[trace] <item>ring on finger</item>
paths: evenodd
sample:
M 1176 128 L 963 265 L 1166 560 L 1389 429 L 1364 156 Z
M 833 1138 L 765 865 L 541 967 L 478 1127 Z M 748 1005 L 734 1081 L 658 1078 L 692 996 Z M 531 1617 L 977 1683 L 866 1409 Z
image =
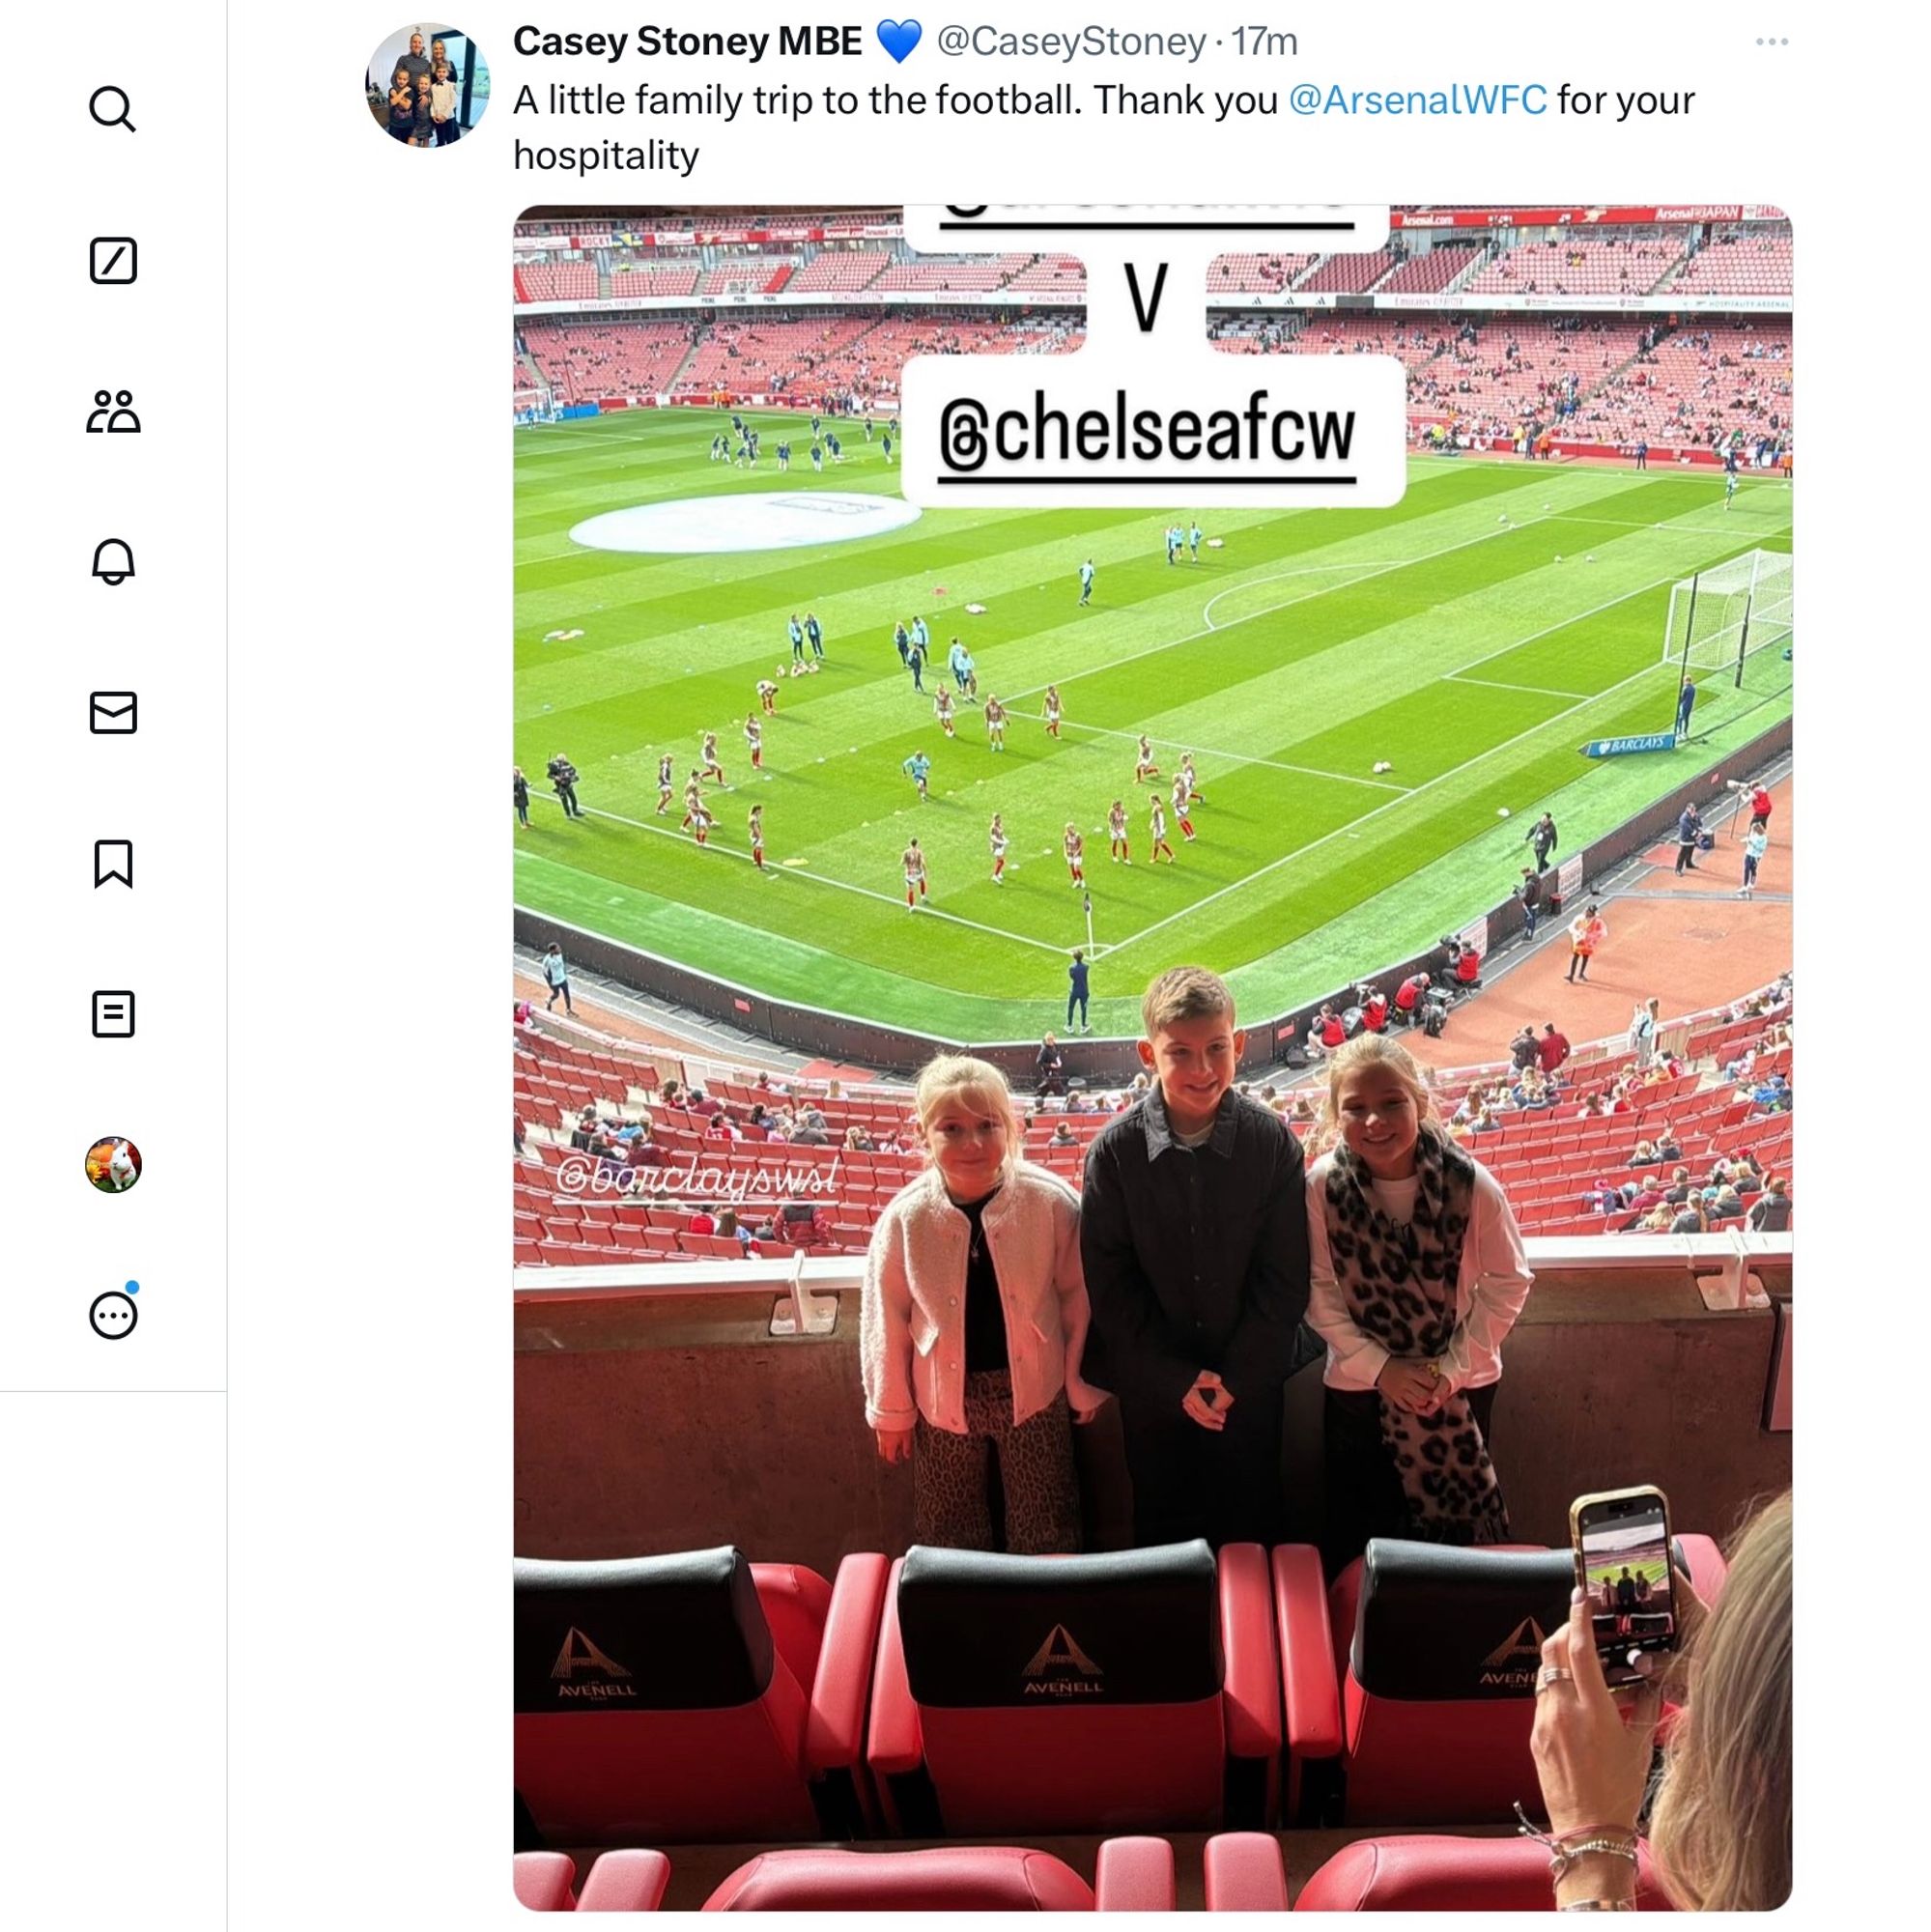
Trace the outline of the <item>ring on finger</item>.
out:
M 1536 1689 L 1538 1694 L 1556 1682 L 1572 1680 L 1573 1674 L 1567 1667 L 1554 1664 L 1544 1664 L 1539 1670 Z

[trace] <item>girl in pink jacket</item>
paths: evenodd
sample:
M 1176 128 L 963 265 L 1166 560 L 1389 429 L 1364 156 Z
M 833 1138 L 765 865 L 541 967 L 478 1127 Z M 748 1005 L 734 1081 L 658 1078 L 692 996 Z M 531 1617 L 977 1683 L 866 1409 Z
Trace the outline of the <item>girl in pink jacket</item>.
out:
M 914 1461 L 914 1541 L 931 1546 L 993 1548 L 987 1456 L 997 1456 L 1004 1498 L 1005 1548 L 1011 1553 L 1071 1553 L 1082 1546 L 1070 1420 L 1088 1421 L 1106 1398 L 1079 1376 L 1089 1316 L 1079 1250 L 1077 1196 L 1059 1179 L 1022 1159 L 1020 1124 L 1004 1075 L 985 1061 L 943 1055 L 927 1065 L 917 1083 L 916 1108 L 930 1165 L 888 1204 L 872 1233 L 863 1291 L 861 1339 L 866 1419 L 886 1462 Z

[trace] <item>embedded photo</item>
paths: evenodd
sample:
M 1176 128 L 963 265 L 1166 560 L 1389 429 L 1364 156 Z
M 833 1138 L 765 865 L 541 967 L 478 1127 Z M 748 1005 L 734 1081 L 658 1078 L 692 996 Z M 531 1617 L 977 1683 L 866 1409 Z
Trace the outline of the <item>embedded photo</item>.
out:
M 914 505 L 902 487 L 917 357 L 1029 359 L 1042 384 L 1125 304 L 1093 300 L 1076 233 L 1007 250 L 921 251 L 898 205 L 530 207 L 513 225 L 509 461 L 515 516 L 512 848 L 516 1886 L 525 1902 L 638 1909 L 1468 1908 L 1567 1904 L 1553 1763 L 1612 1748 L 1576 1694 L 1571 1642 L 1665 1637 L 1715 1672 L 1748 1667 L 1722 1633 L 1788 1583 L 1794 1160 L 1795 465 L 1792 227 L 1775 205 L 1401 203 L 1375 247 L 1230 251 L 1162 298 L 1285 397 L 1311 356 L 1398 363 L 1406 492 L 1392 508 Z M 1605 1858 L 1620 1895 L 1663 1904 L 1698 1882 L 1685 1817 L 1706 1771 L 1671 1758 L 1675 1806 L 1633 1790 Z M 1667 1490 L 1689 1583 L 1673 1606 L 1661 1525 L 1618 1524 L 1572 1606 L 1571 1500 L 1634 1479 Z M 1724 1896 L 1739 1907 L 1780 1903 L 1788 1864 Z

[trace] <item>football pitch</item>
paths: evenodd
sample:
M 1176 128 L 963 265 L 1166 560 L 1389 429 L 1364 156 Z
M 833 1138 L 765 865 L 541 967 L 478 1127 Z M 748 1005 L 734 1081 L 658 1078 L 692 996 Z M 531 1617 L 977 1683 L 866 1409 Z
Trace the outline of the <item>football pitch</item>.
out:
M 1741 692 L 1730 673 L 1700 675 L 1691 747 L 1657 755 L 1585 761 L 1587 739 L 1670 728 L 1678 677 L 1661 660 L 1671 584 L 1741 552 L 1790 549 L 1792 487 L 1748 476 L 1726 511 L 1720 475 L 1459 459 L 1411 460 L 1406 497 L 1395 509 L 1202 514 L 1209 545 L 1169 566 L 1162 534 L 1175 516 L 1097 511 L 941 511 L 854 541 L 672 554 L 586 549 L 570 532 L 606 512 L 674 501 L 689 530 L 732 499 L 779 492 L 896 497 L 896 471 L 852 424 L 843 464 L 811 473 L 808 423 L 759 416 L 764 454 L 752 472 L 708 460 L 716 411 L 629 412 L 515 431 L 516 597 L 515 756 L 533 785 L 532 825 L 515 833 L 517 903 L 778 998 L 969 1040 L 1027 1037 L 1063 1019 L 1070 949 L 1088 944 L 1088 917 L 1060 852 L 1068 820 L 1086 834 L 1095 1032 L 1137 1031 L 1139 991 L 1164 966 L 1201 960 L 1228 975 L 1244 1015 L 1257 1020 L 1423 948 L 1505 895 L 1519 878 L 1529 825 L 1551 810 L 1568 854 L 1789 712 L 1791 665 L 1777 649 L 1751 657 Z M 932 631 L 929 695 L 956 635 L 1010 715 L 1004 754 L 991 752 L 979 705 L 961 702 L 951 742 L 899 663 L 892 629 L 922 613 Z M 1150 865 L 1148 792 L 1132 782 L 1138 734 L 1153 739 L 1163 799 L 1181 752 L 1192 750 L 1204 798 L 1176 864 Z M 741 731 L 758 682 L 791 660 L 786 620 L 810 610 L 824 627 L 827 658 L 818 675 L 784 676 L 757 776 Z M 706 850 L 679 830 L 682 785 L 713 729 L 732 789 L 706 788 L 717 822 Z M 543 776 L 559 752 L 578 765 L 584 820 L 566 821 Z M 928 856 L 930 903 L 907 912 L 898 857 L 912 836 Z M 1110 863 L 1105 820 L 1114 798 L 1128 809 L 1134 864 Z M 1005 884 L 992 883 L 986 827 L 998 810 L 1011 841 Z M 750 865 L 745 814 L 762 804 L 768 876 Z M 673 753 L 679 797 L 658 817 L 657 758 Z M 922 802 L 900 765 L 917 750 L 931 757 L 930 798 Z M 1065 700 L 1064 736 L 1047 737 L 1039 707 L 1049 682 Z M 1079 608 L 1078 564 L 1091 556 L 1097 572 L 1091 608 Z M 787 434 L 798 456 L 781 476 L 772 452 Z

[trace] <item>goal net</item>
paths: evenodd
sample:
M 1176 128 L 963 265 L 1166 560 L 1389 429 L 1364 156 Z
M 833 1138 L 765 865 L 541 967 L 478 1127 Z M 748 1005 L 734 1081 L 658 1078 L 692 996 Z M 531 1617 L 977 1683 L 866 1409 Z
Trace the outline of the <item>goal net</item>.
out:
M 547 388 L 518 388 L 513 391 L 513 421 L 519 424 L 536 422 L 554 422 L 557 418 L 553 392 Z
M 1762 651 L 1790 644 L 1793 635 L 1792 555 L 1757 550 L 1727 561 L 1678 583 L 1672 588 L 1662 660 L 1689 672 L 1733 669 L 1741 686 L 1746 661 Z

